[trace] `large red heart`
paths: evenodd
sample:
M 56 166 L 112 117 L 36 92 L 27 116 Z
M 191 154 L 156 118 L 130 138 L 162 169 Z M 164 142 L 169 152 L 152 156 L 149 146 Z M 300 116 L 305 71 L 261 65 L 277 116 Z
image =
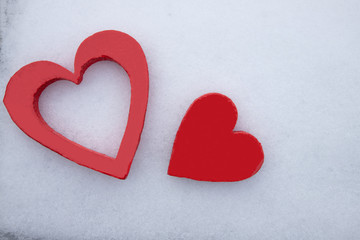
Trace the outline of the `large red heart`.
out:
M 216 93 L 211 93 L 202 96 L 195 100 L 190 107 L 185 115 L 177 132 L 169 165 L 168 174 L 173 176 L 190 178 L 195 180 L 220 182 L 239 181 L 250 177 L 256 173 L 262 166 L 264 155 L 261 145 L 256 138 L 248 133 L 233 131 L 235 125 L 237 120 L 237 112 L 236 107 L 230 99 L 223 95 Z
M 23 67 L 17 72 L 13 76 L 8 83 L 4 99 L 4 103 L 12 119 L 17 125 L 21 129 L 29 136 L 43 145 L 65 157 L 79 164 L 120 179 L 125 179 L 127 176 L 138 145 L 143 127 L 147 105 L 149 84 L 148 71 L 146 59 L 141 47 L 136 40 L 124 33 L 110 30 L 96 33 L 83 41 L 77 51 L 75 58 L 75 72 L 73 73 L 62 67 L 52 62 L 46 61 L 42 61 L 34 62 Z M 39 111 L 38 104 L 39 97 L 43 90 L 50 84 L 58 80 L 68 80 L 76 84 L 81 84 L 83 74 L 90 65 L 100 60 L 110 60 L 115 62 L 122 66 L 129 75 L 131 86 L 131 99 L 127 124 L 123 138 L 116 158 L 112 158 L 103 154 L 93 151 L 73 142 L 56 132 L 48 126 L 41 116 Z

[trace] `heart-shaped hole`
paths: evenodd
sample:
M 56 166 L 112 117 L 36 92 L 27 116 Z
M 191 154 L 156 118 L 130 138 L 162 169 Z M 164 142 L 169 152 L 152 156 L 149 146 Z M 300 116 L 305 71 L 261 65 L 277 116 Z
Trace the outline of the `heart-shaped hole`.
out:
M 92 65 L 85 73 L 82 81 L 79 86 L 67 81 L 57 81 L 46 88 L 41 95 L 39 101 L 39 109 L 42 116 L 49 126 L 67 138 L 90 149 L 107 155 L 111 157 L 116 157 L 124 133 L 128 118 L 131 92 L 129 77 L 124 69 L 116 63 L 108 61 L 102 61 Z

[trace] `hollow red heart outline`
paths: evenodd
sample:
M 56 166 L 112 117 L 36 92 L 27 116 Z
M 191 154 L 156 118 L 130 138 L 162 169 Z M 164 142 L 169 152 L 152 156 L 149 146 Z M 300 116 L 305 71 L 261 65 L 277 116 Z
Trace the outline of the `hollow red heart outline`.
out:
M 149 83 L 148 68 L 144 52 L 138 42 L 130 36 L 124 33 L 112 30 L 97 32 L 83 41 L 80 45 L 77 51 L 74 62 L 75 70 L 73 73 L 59 65 L 48 61 L 40 61 L 31 63 L 23 67 L 12 76 L 7 86 L 4 98 L 4 103 L 12 119 L 19 128 L 29 136 L 41 144 L 70 160 L 84 166 L 120 179 L 125 179 L 129 172 L 131 164 L 139 143 L 144 123 L 148 99 Z M 68 80 L 78 85 L 81 83 L 83 75 L 87 68 L 94 63 L 103 60 L 110 60 L 115 62 L 124 68 L 129 77 L 131 86 L 131 98 L 127 125 L 116 158 L 113 158 L 84 147 L 66 138 L 51 128 L 40 115 L 38 104 L 39 98 L 43 90 L 52 83 L 59 80 Z

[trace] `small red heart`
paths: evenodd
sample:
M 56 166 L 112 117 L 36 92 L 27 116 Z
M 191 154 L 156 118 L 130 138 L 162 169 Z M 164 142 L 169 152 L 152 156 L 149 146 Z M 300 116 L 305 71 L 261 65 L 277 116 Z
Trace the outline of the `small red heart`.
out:
M 4 99 L 4 103 L 12 119 L 26 134 L 46 147 L 79 164 L 120 179 L 125 179 L 127 176 L 138 145 L 143 127 L 147 105 L 149 84 L 148 71 L 146 59 L 141 47 L 136 40 L 124 33 L 110 30 L 96 33 L 83 41 L 77 51 L 75 58 L 75 72 L 73 73 L 62 67 L 52 62 L 46 61 L 40 61 L 31 63 L 23 67 L 17 72 L 13 76 L 8 83 Z M 58 80 L 67 80 L 79 85 L 82 80 L 83 74 L 88 67 L 94 63 L 103 60 L 110 60 L 115 62 L 122 66 L 129 75 L 131 86 L 131 99 L 127 124 L 123 138 L 116 158 L 112 158 L 86 148 L 66 138 L 55 131 L 44 121 L 40 114 L 38 106 L 39 97 L 44 89 L 52 83 Z
M 202 96 L 195 100 L 189 108 L 183 119 L 176 135 L 172 153 L 168 170 L 168 174 L 172 176 L 183 177 L 203 181 L 223 182 L 238 181 L 243 180 L 252 176 L 261 168 L 264 158 L 264 154 L 261 145 L 255 137 L 248 133 L 240 131 L 233 131 L 237 120 L 237 112 L 236 107 L 229 97 L 216 93 L 210 93 Z

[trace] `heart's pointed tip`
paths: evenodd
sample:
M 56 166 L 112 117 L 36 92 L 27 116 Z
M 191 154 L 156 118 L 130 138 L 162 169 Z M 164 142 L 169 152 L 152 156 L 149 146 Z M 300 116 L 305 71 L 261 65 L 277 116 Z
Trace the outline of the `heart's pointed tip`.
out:
M 200 180 L 196 179 L 190 177 L 185 174 L 181 174 L 177 172 L 175 171 L 177 170 L 173 170 L 169 165 L 169 168 L 167 174 L 172 177 L 183 178 L 192 179 L 190 180 L 195 180 L 199 181 Z
M 129 174 L 120 173 L 122 174 L 108 174 L 111 176 L 121 180 L 126 180 L 126 179 L 128 175 Z
M 107 175 L 114 178 L 121 180 L 126 180 L 126 179 L 128 175 L 129 174 L 120 173 L 122 174 L 116 173 L 111 173 L 98 170 L 95 170 L 94 168 L 94 170 Z
M 127 176 L 128 178 L 129 171 L 131 169 L 128 169 L 128 171 L 125 170 L 121 168 L 118 169 L 114 171 L 111 171 L 107 173 L 106 172 L 102 172 L 104 173 L 115 178 L 122 180 L 126 180 Z
M 170 158 L 169 168 L 168 166 L 167 174 L 170 176 L 176 177 L 175 176 L 177 175 L 174 175 L 172 168 L 172 163 L 171 165 L 172 162 Z
M 201 180 L 194 178 L 183 172 L 182 173 L 178 171 L 177 171 L 175 167 L 172 167 L 171 163 L 171 159 L 170 162 L 169 167 L 167 173 L 167 174 L 172 177 L 183 178 L 189 179 L 192 180 L 201 181 Z
M 120 180 L 126 180 L 127 176 L 112 176 Z

